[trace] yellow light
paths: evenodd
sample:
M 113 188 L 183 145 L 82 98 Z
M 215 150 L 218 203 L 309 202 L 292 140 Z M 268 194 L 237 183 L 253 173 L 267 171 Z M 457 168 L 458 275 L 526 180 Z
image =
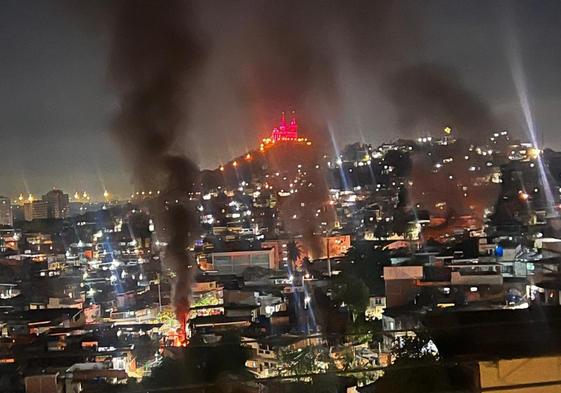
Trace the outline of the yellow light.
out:
M 540 150 L 536 148 L 530 148 L 527 153 L 529 158 L 533 160 L 537 159 L 538 158 L 540 154 Z
M 248 153 L 247 155 L 246 153 L 245 159 L 247 160 L 251 160 L 251 158 L 252 158 L 250 153 Z
M 106 200 L 109 196 L 109 192 L 106 190 L 105 189 L 103 195 Z
M 224 166 L 221 165 L 219 168 L 220 171 L 224 171 Z
M 74 197 L 74 199 L 78 200 L 79 198 L 80 200 L 80 196 L 78 192 L 75 192 Z
M 447 135 L 450 135 L 452 131 L 452 130 L 453 129 L 448 126 L 447 125 L 444 129 L 444 133 Z
M 238 164 L 237 161 L 234 161 L 232 165 L 235 167 L 237 167 Z
M 31 202 L 33 202 L 34 198 L 32 194 L 30 193 L 28 197 L 28 201 Z

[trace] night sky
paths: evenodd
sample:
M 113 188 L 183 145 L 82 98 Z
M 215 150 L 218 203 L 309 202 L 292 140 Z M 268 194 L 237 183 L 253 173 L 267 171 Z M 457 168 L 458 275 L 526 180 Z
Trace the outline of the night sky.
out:
M 386 6 L 364 6 L 374 2 L 311 2 L 223 1 L 201 2 L 193 7 L 199 23 L 191 30 L 205 47 L 205 62 L 189 94 L 189 138 L 182 138 L 176 149 L 188 152 L 201 167 L 212 167 L 254 147 L 275 123 L 281 109 L 296 109 L 305 133 L 306 126 L 331 129 L 336 145 L 362 140 L 375 144 L 424 131 L 400 130 L 397 111 L 383 88 L 386 75 L 406 65 L 429 64 L 449 69 L 454 78 L 490 108 L 500 129 L 507 129 L 527 140 L 527 128 L 513 74 L 526 92 L 536 128 L 549 147 L 561 149 L 558 126 L 561 113 L 561 1 L 523 2 L 486 2 L 444 1 L 402 2 L 388 10 Z M 1 148 L 0 194 L 14 196 L 22 192 L 43 193 L 55 186 L 71 193 L 84 189 L 98 197 L 105 188 L 124 197 L 132 188 L 129 171 L 110 132 L 119 101 L 109 77 L 115 2 L 37 1 L 5 0 L 0 3 L 0 122 Z

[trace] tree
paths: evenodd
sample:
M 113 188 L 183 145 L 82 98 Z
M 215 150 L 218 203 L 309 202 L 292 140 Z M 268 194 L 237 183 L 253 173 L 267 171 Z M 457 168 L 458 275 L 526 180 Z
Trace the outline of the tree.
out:
M 292 272 L 295 266 L 296 261 L 300 259 L 302 255 L 302 251 L 300 245 L 293 240 L 291 240 L 287 245 L 287 255 L 289 262 L 289 272 Z
M 404 359 L 423 359 L 431 361 L 436 361 L 438 358 L 437 354 L 431 350 L 431 342 L 429 337 L 419 333 L 413 336 L 400 337 L 396 342 L 392 354 L 397 360 Z
M 370 242 L 358 242 L 349 249 L 343 261 L 343 271 L 355 276 L 360 277 L 367 286 L 370 292 L 376 294 L 384 292 L 384 281 L 382 277 L 383 271 L 383 267 L 390 264 L 390 260 L 389 253 L 379 248 L 375 248 Z
M 374 230 L 374 234 L 375 238 L 380 239 L 385 238 L 389 236 L 389 230 L 388 226 L 386 222 L 381 220 L 376 223 L 376 226 Z
M 340 302 L 344 302 L 352 312 L 353 322 L 359 315 L 363 315 L 369 303 L 369 290 L 363 280 L 353 275 L 343 273 L 338 275 L 335 281 L 334 294 L 334 299 Z
M 402 177 L 409 177 L 411 173 L 412 167 L 412 161 L 409 153 L 396 150 L 390 150 L 385 154 L 384 159 L 384 163 L 389 166 L 392 166 L 394 169 L 395 176 Z
M 224 336 L 220 345 L 193 345 L 185 347 L 183 358 L 177 359 L 164 358 L 160 366 L 153 369 L 151 376 L 145 379 L 142 383 L 145 389 L 157 387 L 163 387 L 214 382 L 226 375 L 249 376 L 244 362 L 248 359 L 245 349 L 240 346 L 239 337 Z
M 333 362 L 329 354 L 329 350 L 326 346 L 319 345 L 295 349 L 281 349 L 279 355 L 279 364 L 280 362 L 279 374 L 284 376 L 301 375 L 324 372 L 335 367 Z
M 413 218 L 410 212 L 403 207 L 399 207 L 393 211 L 393 218 L 391 228 L 392 228 L 392 232 L 399 235 L 406 236 L 410 230 L 411 226 L 410 222 Z
M 392 352 L 396 359 L 394 363 L 386 369 L 383 376 L 371 385 L 372 390 L 365 389 L 366 392 L 387 393 L 415 393 L 452 392 L 474 392 L 474 386 L 473 370 L 468 366 L 448 365 L 441 363 L 435 354 L 426 349 L 431 347 L 429 337 L 421 334 L 413 337 L 405 337 L 400 340 Z
M 356 317 L 356 319 L 347 325 L 346 333 L 352 336 L 352 342 L 357 343 L 362 343 L 371 342 L 376 339 L 377 340 L 381 339 L 379 335 L 382 331 L 381 321 L 377 320 L 367 320 L 365 315 L 361 314 Z

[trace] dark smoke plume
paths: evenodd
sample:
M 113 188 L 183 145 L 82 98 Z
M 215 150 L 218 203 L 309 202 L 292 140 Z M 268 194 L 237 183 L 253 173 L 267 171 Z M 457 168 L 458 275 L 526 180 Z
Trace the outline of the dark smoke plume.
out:
M 317 144 L 332 142 L 326 130 L 331 125 L 339 141 L 358 137 L 357 120 L 371 119 L 373 111 L 388 112 L 387 108 L 378 108 L 384 101 L 379 90 L 379 83 L 384 77 L 384 73 L 403 60 L 403 53 L 412 53 L 410 47 L 417 47 L 414 23 L 408 21 L 407 12 L 400 2 L 388 0 L 358 0 L 348 1 L 298 0 L 268 1 L 239 0 L 234 2 L 218 1 L 201 2 L 201 22 L 204 33 L 210 37 L 209 62 L 203 77 L 205 88 L 199 96 L 195 111 L 197 123 L 206 124 L 209 133 L 224 136 L 223 130 L 246 142 L 248 148 L 254 146 L 257 129 L 264 137 L 271 124 L 275 124 L 281 111 L 296 111 L 307 135 Z M 220 108 L 220 116 L 216 116 L 216 108 Z M 373 124 L 362 124 L 369 128 Z M 224 158 L 217 155 L 216 160 Z
M 159 238 L 167 241 L 165 262 L 176 275 L 172 299 L 177 315 L 184 321 L 189 308 L 190 282 L 190 263 L 187 253 L 187 248 L 197 227 L 198 220 L 189 203 L 189 195 L 193 190 L 198 171 L 197 166 L 183 154 L 179 145 L 187 130 L 187 110 L 191 103 L 191 94 L 194 77 L 199 70 L 204 53 L 192 29 L 190 2 L 175 0 L 162 1 L 136 0 L 123 2 L 116 23 L 111 60 L 111 77 L 120 96 L 120 109 L 114 125 L 114 134 L 133 170 L 135 187 L 140 190 L 158 190 L 158 196 L 149 207 L 155 219 Z
M 201 2 L 197 4 L 202 30 L 210 39 L 204 50 L 209 60 L 196 78 L 198 88 L 197 100 L 189 101 L 188 87 L 199 68 L 202 48 L 193 37 L 192 24 L 189 19 L 189 2 L 125 2 L 116 28 L 112 67 L 116 85 L 121 95 L 121 113 L 117 122 L 116 134 L 134 170 L 137 186 L 142 189 L 169 188 L 184 191 L 191 189 L 189 183 L 176 188 L 174 180 L 163 186 L 161 181 L 171 173 L 166 157 L 177 152 L 176 143 L 183 135 L 186 108 L 194 110 L 190 117 L 208 133 L 227 131 L 236 136 L 257 128 L 266 129 L 281 111 L 296 109 L 301 115 L 305 134 L 314 139 L 314 147 L 328 144 L 327 123 L 336 123 L 345 115 L 344 94 L 339 87 L 348 73 L 361 74 L 356 83 L 373 88 L 373 74 L 399 58 L 400 49 L 407 40 L 393 28 L 403 23 L 395 2 L 362 0 L 345 3 L 312 0 L 305 2 L 292 0 L 255 2 L 242 0 L 238 2 Z M 300 226 L 293 231 L 303 233 L 310 249 L 316 250 L 320 247 L 312 234 L 318 220 L 312 212 L 329 200 L 325 180 L 312 178 L 313 187 L 303 189 L 293 203 L 302 211 Z M 163 231 L 168 214 L 164 214 L 158 220 Z M 355 63 L 358 69 L 344 68 L 347 62 Z
M 374 126 L 370 123 L 392 111 L 387 102 L 389 97 L 397 113 L 399 128 L 404 135 L 440 130 L 448 124 L 462 137 L 471 140 L 479 139 L 496 124 L 488 108 L 464 88 L 453 73 L 436 65 L 404 66 L 422 45 L 414 19 L 416 4 L 384 0 L 325 1 L 315 0 L 252 1 L 199 1 L 196 9 L 201 25 L 196 27 L 209 39 L 203 46 L 195 36 L 189 1 L 141 1 L 125 2 L 116 28 L 112 67 L 115 83 L 121 96 L 121 112 L 116 124 L 116 135 L 134 170 L 136 183 L 139 188 L 162 189 L 161 206 L 166 202 L 184 201 L 197 173 L 196 166 L 180 155 L 182 151 L 177 145 L 185 135 L 188 108 L 191 125 L 200 127 L 207 137 L 221 140 L 220 156 L 207 158 L 208 162 L 223 160 L 231 142 L 235 149 L 240 149 L 240 141 L 247 137 L 247 149 L 255 146 L 256 129 L 266 133 L 281 111 L 296 110 L 305 129 L 301 131 L 313 139 L 315 146 L 332 142 L 327 130 L 329 124 L 339 139 L 349 139 L 348 134 L 358 135 L 357 129 Z M 187 233 L 177 233 L 178 225 L 169 224 L 170 217 L 181 216 L 164 209 L 158 216 L 160 232 L 171 231 L 179 239 L 170 242 L 168 253 L 172 260 L 179 260 L 194 226 L 190 209 L 185 207 Z M 327 188 L 319 187 L 310 191 L 311 198 L 299 195 L 293 203 L 301 207 L 311 206 L 310 200 L 328 201 Z M 305 217 L 314 210 L 304 209 L 302 227 L 293 231 L 308 234 L 315 217 Z M 193 85 L 197 86 L 197 100 L 192 99 Z M 205 157 L 211 156 L 211 149 L 205 146 Z
M 475 218 L 481 219 L 485 208 L 493 206 L 498 194 L 498 186 L 487 183 L 474 188 L 475 177 L 489 176 L 490 172 L 486 164 L 487 159 L 469 150 L 473 146 L 486 146 L 490 133 L 496 130 L 497 122 L 488 106 L 462 85 L 457 75 L 449 69 L 434 64 L 424 64 L 401 68 L 385 84 L 386 90 L 396 109 L 398 117 L 398 126 L 402 134 L 412 136 L 433 136 L 442 137 L 444 127 L 452 127 L 452 135 L 456 142 L 452 145 L 428 148 L 420 147 L 412 156 L 412 169 L 411 179 L 413 183 L 409 190 L 414 203 L 419 203 L 425 208 L 435 211 L 434 203 L 445 202 L 441 212 L 449 225 L 455 215 L 474 213 Z M 435 160 L 452 157 L 454 161 L 442 166 L 440 170 L 435 170 Z M 482 168 L 476 171 L 470 171 L 470 167 Z
M 301 235 L 303 244 L 310 258 L 320 258 L 322 253 L 322 246 L 320 237 L 318 233 L 320 229 L 332 229 L 336 219 L 336 215 L 333 207 L 330 203 L 329 191 L 325 176 L 326 172 L 322 167 L 317 168 L 315 164 L 322 161 L 320 151 L 313 146 L 300 147 L 305 150 L 297 154 L 296 147 L 291 147 L 290 155 L 294 159 L 281 161 L 278 168 L 290 165 L 296 167 L 296 163 L 303 163 L 303 170 L 306 174 L 305 181 L 295 185 L 296 192 L 287 197 L 279 198 L 278 203 L 279 217 L 286 231 L 292 235 Z M 291 178 L 297 174 L 283 172 Z
M 355 104 L 343 105 L 348 96 L 353 96 L 355 91 L 343 91 L 356 83 L 363 90 L 376 90 L 374 82 L 378 73 L 398 59 L 402 47 L 411 40 L 397 41 L 405 37 L 394 29 L 405 18 L 397 16 L 397 1 L 357 0 L 349 2 L 333 2 L 313 0 L 253 1 L 241 0 L 234 2 L 207 2 L 202 6 L 204 23 L 214 42 L 210 52 L 212 66 L 207 69 L 208 84 L 216 87 L 207 90 L 204 95 L 212 94 L 210 99 L 201 98 L 198 113 L 200 122 L 211 125 L 210 129 L 227 129 L 236 134 L 260 128 L 267 133 L 281 111 L 296 110 L 302 125 L 301 133 L 313 139 L 312 154 L 321 157 L 320 151 L 333 152 L 332 140 L 328 133 L 328 125 L 333 125 L 334 133 L 339 137 L 345 138 L 338 126 L 343 118 L 354 115 Z M 316 256 L 320 255 L 321 244 L 315 233 L 322 222 L 333 222 L 332 206 L 327 206 L 329 195 L 325 180 L 316 174 L 313 165 L 309 173 L 311 186 L 301 186 L 298 193 L 280 203 L 280 216 L 286 229 L 294 234 L 302 234 L 305 246 Z M 207 113 L 207 108 L 217 106 L 225 112 L 222 117 Z M 280 164 L 286 167 L 291 161 L 285 161 Z
M 390 77 L 386 85 L 389 97 L 394 103 L 398 117 L 398 126 L 403 133 L 410 134 L 417 132 L 431 132 L 440 131 L 446 126 L 451 126 L 456 131 L 456 136 L 474 143 L 485 142 L 489 134 L 496 126 L 496 121 L 487 105 L 462 85 L 458 75 L 448 68 L 432 64 L 422 64 L 401 68 Z

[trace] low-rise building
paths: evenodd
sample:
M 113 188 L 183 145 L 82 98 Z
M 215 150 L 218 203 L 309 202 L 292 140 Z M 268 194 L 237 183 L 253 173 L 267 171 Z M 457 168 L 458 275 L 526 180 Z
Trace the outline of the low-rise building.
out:
M 308 347 L 321 345 L 324 340 L 321 335 L 311 336 L 283 335 L 279 336 L 256 339 L 248 337 L 242 337 L 242 345 L 251 351 L 250 357 L 246 362 L 246 366 L 250 372 L 258 378 L 264 378 L 276 376 L 280 374 L 282 369 L 287 366 L 283 362 L 282 352 L 301 350 Z
M 265 249 L 263 250 L 240 251 L 218 252 L 210 253 L 210 257 L 211 269 L 219 275 L 229 274 L 240 275 L 249 267 L 260 267 L 266 269 L 276 270 L 280 267 L 276 264 L 276 261 L 273 249 Z

